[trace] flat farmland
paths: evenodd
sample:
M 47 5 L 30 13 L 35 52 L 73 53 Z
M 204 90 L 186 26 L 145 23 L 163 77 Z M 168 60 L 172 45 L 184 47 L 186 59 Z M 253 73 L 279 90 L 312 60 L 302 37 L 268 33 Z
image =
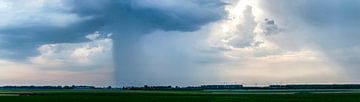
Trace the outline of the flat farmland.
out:
M 153 91 L 145 90 L 102 90 L 97 90 L 0 90 L 0 102 L 360 102 L 360 90 L 196 90 L 192 91 L 170 90 Z

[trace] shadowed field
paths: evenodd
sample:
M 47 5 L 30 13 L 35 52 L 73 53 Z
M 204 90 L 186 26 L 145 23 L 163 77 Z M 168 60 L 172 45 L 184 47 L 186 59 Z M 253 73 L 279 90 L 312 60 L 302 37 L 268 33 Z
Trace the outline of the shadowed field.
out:
M 0 101 L 3 102 L 229 102 L 273 102 L 360 102 L 360 94 L 358 90 L 216 90 L 194 91 L 140 91 L 118 90 L 2 90 L 0 93 Z

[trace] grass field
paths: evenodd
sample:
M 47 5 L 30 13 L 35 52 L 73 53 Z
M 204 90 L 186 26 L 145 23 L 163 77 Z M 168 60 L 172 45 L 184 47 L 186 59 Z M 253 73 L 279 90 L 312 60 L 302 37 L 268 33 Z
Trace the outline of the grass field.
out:
M 0 90 L 0 102 L 360 102 L 360 90 L 215 90 L 193 91 L 141 91 L 119 90 Z

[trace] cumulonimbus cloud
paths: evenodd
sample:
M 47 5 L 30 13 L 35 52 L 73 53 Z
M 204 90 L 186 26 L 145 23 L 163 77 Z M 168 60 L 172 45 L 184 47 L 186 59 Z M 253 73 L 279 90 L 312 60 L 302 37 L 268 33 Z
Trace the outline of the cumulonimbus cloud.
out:
M 145 83 L 167 83 L 174 79 L 181 81 L 193 79 L 199 82 L 204 79 L 201 75 L 216 76 L 211 70 L 203 68 L 208 66 L 212 68 L 222 65 L 229 68 L 248 69 L 248 72 L 254 72 L 251 67 L 261 69 L 265 66 L 256 67 L 249 65 L 255 63 L 259 60 L 264 61 L 262 57 L 275 56 L 270 58 L 293 58 L 292 55 L 302 56 L 304 52 L 308 52 L 304 62 L 289 64 L 294 66 L 299 65 L 320 65 L 332 76 L 334 71 L 326 69 L 323 60 L 327 58 L 344 67 L 352 76 L 357 76 L 357 64 L 360 59 L 359 52 L 357 29 L 359 10 L 353 8 L 359 7 L 359 2 L 354 0 L 319 0 L 315 1 L 309 0 L 278 0 L 256 1 L 257 4 L 243 6 L 245 11 L 237 12 L 239 17 L 235 17 L 238 21 L 226 16 L 230 13 L 223 9 L 225 5 L 236 6 L 236 0 L 230 4 L 225 3 L 220 0 L 103 0 L 80 0 L 46 1 L 40 0 L 28 3 L 8 2 L 0 6 L 3 13 L 0 28 L 0 57 L 15 60 L 42 55 L 36 49 L 45 45 L 68 43 L 90 42 L 93 37 L 86 38 L 87 34 L 97 31 L 105 33 L 113 33 L 112 39 L 113 43 L 113 53 L 115 65 L 115 78 L 119 84 L 141 85 Z M 321 52 L 325 57 L 321 57 L 319 63 L 315 63 L 310 57 L 315 56 L 314 52 Z M 284 63 L 271 63 L 267 66 L 275 65 L 284 66 L 303 57 L 298 59 L 288 60 L 280 60 Z M 241 65 L 241 61 L 250 62 L 246 65 Z M 221 29 L 224 25 L 232 29 Z M 225 68 L 220 69 L 213 72 L 227 70 Z M 245 73 L 236 72 L 234 76 Z M 279 72 L 287 68 L 278 68 Z M 305 74 L 298 74 L 299 78 Z M 260 14 L 257 10 L 263 10 Z M 207 39 L 213 39 L 207 43 Z M 286 77 L 286 74 L 278 77 Z M 307 72 L 312 72 L 305 68 Z
M 0 32 L 2 37 L 7 44 L 2 44 L 2 48 L 10 52 L 13 51 L 25 51 L 28 53 L 9 55 L 10 54 L 5 55 L 11 58 L 20 58 L 32 56 L 38 54 L 36 48 L 45 44 L 60 43 L 71 43 L 89 41 L 83 37 L 94 31 L 99 31 L 107 33 L 113 33 L 113 53 L 116 70 L 116 77 L 118 81 L 127 82 L 140 82 L 145 80 L 139 77 L 151 77 L 142 74 L 140 70 L 144 69 L 143 66 L 137 66 L 141 63 L 148 63 L 141 60 L 141 56 L 135 57 L 141 53 L 137 52 L 142 48 L 138 44 L 141 38 L 155 30 L 174 31 L 181 31 L 185 32 L 198 30 L 202 26 L 211 22 L 221 19 L 225 13 L 223 8 L 225 4 L 219 0 L 188 0 L 184 1 L 162 0 L 88 0 L 84 1 L 74 0 L 67 0 L 60 2 L 57 2 L 64 6 L 48 6 L 48 3 L 38 1 L 39 6 L 30 9 L 36 10 L 40 8 L 43 12 L 39 13 L 44 15 L 57 14 L 72 17 L 74 21 L 58 26 L 56 22 L 44 21 L 33 21 L 37 24 L 27 26 L 23 25 L 5 26 L 0 28 Z M 38 12 L 28 11 L 23 11 L 26 12 L 24 16 L 39 14 Z M 41 16 L 33 16 L 36 18 L 41 18 Z M 50 20 L 56 16 L 48 18 Z

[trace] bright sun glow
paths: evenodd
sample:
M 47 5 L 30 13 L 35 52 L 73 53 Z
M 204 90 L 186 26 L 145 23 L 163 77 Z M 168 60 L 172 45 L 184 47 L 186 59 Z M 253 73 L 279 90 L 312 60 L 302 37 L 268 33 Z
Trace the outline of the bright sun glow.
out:
M 237 5 L 232 5 L 228 6 L 225 8 L 228 13 L 228 19 L 226 20 L 221 24 L 222 30 L 223 33 L 226 34 L 232 33 L 235 29 L 236 30 L 238 25 L 243 21 L 242 18 L 244 12 L 248 6 L 251 6 L 251 0 L 240 0 L 235 4 Z M 227 43 L 228 43 L 229 40 L 232 40 L 230 39 L 222 39 L 222 42 Z M 224 36 L 232 36 L 230 35 L 221 35 Z
M 232 28 L 230 27 L 235 27 L 235 25 L 236 25 L 242 20 L 240 20 L 243 15 L 244 12 L 248 6 L 252 6 L 251 4 L 251 0 L 242 0 L 238 1 L 236 5 L 228 6 L 226 9 L 227 12 L 229 13 L 228 18 L 230 22 L 225 23 L 225 25 L 223 25 L 223 31 L 225 32 L 229 32 Z
M 250 0 L 240 0 L 235 7 L 235 9 L 234 7 L 231 13 L 235 16 L 239 16 L 243 13 L 247 6 L 249 6 L 250 2 Z

